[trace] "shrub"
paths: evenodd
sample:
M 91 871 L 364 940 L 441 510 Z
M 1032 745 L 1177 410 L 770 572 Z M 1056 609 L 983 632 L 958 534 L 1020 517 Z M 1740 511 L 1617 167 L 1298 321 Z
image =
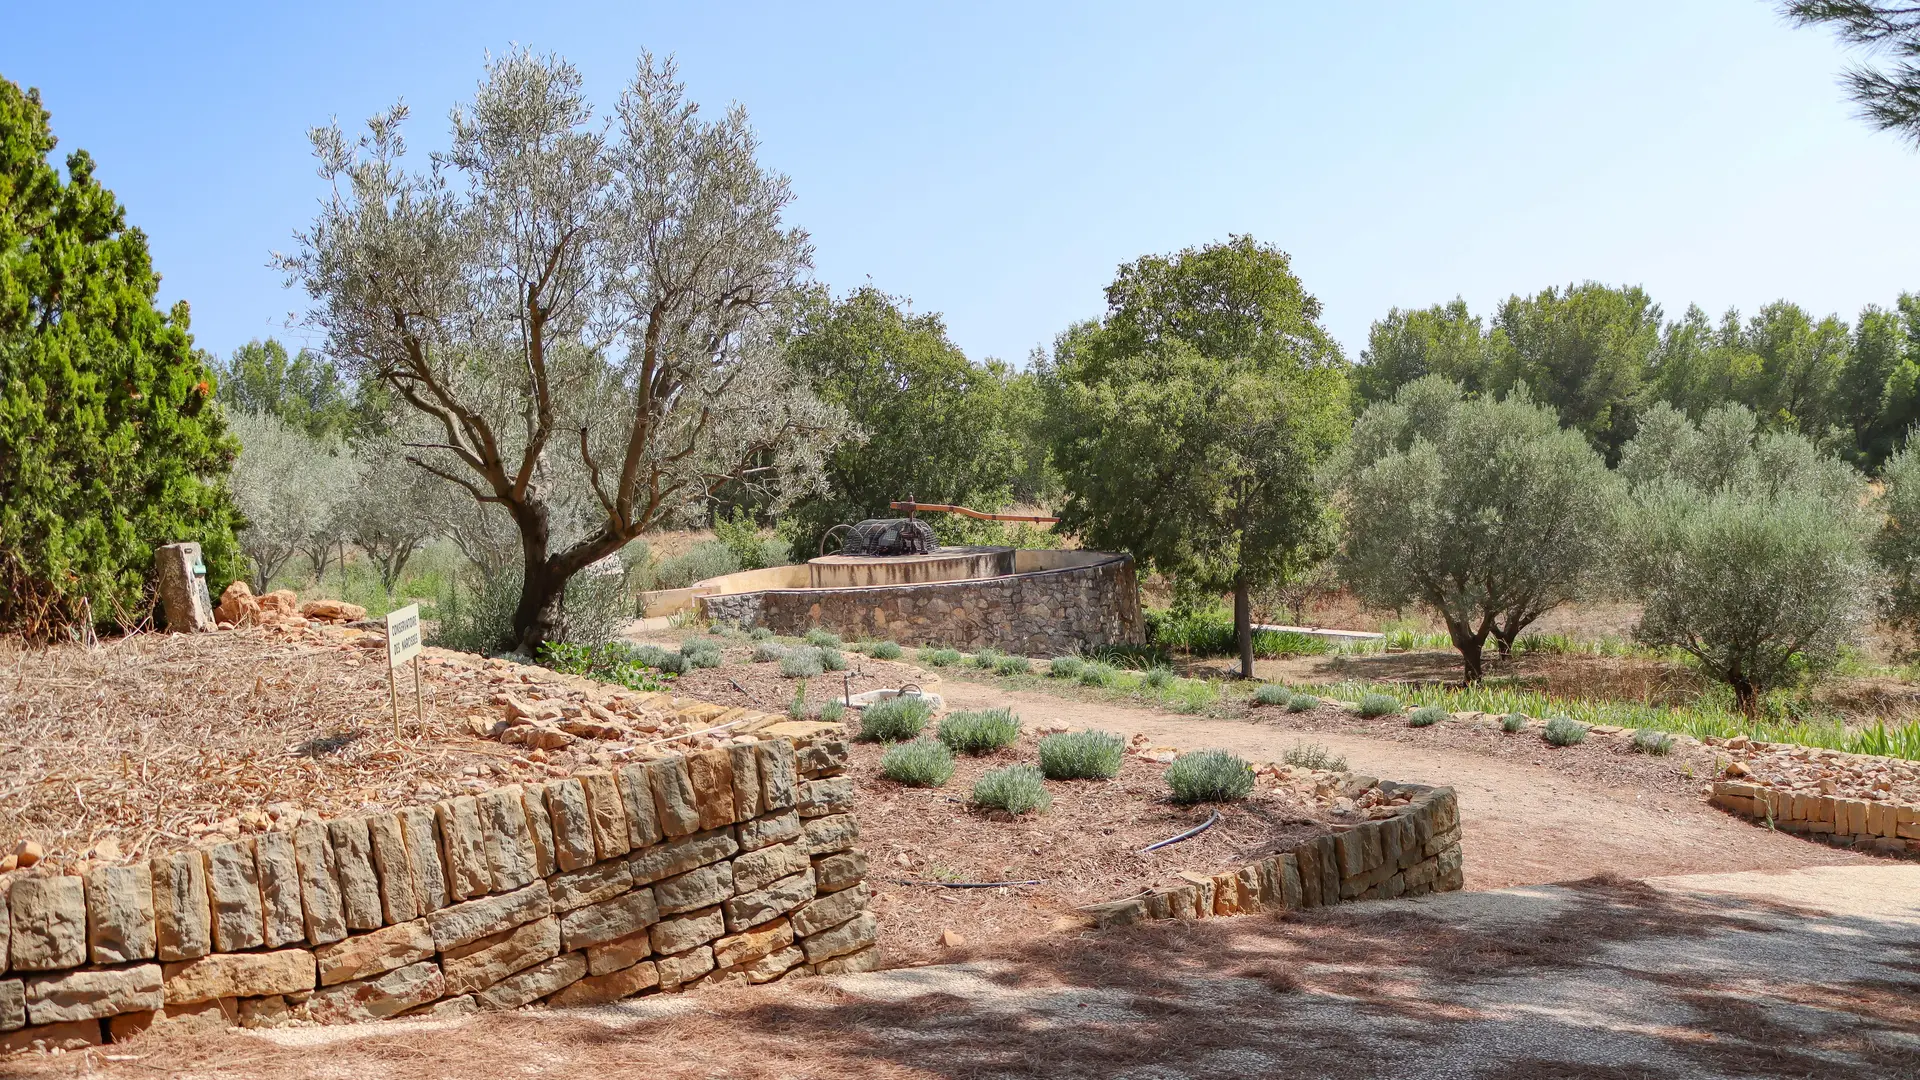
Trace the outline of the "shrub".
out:
M 1056 780 L 1089 779 L 1109 779 L 1117 775 L 1124 756 L 1125 744 L 1119 735 L 1104 731 L 1087 730 L 1044 736 L 1039 743 L 1040 769 L 1046 778 Z
M 1077 676 L 1079 683 L 1085 686 L 1106 688 L 1114 685 L 1118 677 L 1118 670 L 1110 664 L 1094 662 L 1083 665 Z
M 1181 755 L 1166 769 L 1165 778 L 1176 803 L 1227 802 L 1243 800 L 1251 794 L 1254 784 L 1252 769 L 1244 759 L 1226 750 L 1204 750 Z
M 752 660 L 757 663 L 777 661 L 783 659 L 789 652 L 787 647 L 778 643 L 767 640 L 762 640 L 755 647 L 752 654 Z
M 807 681 L 801 678 L 796 685 L 794 695 L 787 709 L 787 716 L 791 719 L 797 721 L 811 720 L 811 715 L 806 702 Z
M 729 514 L 715 516 L 714 531 L 718 541 L 731 551 L 742 570 L 755 570 L 785 564 L 788 560 L 788 543 L 777 538 L 763 537 L 753 516 L 743 507 L 735 506 Z
M 963 660 L 963 656 L 959 651 L 948 648 L 921 649 L 920 657 L 921 661 L 931 667 L 949 667 L 958 664 Z
M 1640 729 L 1635 732 L 1631 743 L 1632 749 L 1636 752 L 1659 756 L 1664 756 L 1671 752 L 1675 741 L 1667 733 L 1646 729 Z
M 559 642 L 546 642 L 541 647 L 539 660 L 556 672 L 579 675 L 641 691 L 658 691 L 665 687 L 657 666 L 643 662 L 644 651 L 622 643 L 593 646 L 576 645 Z
M 998 663 L 1006 654 L 997 649 L 989 647 L 977 651 L 970 659 L 970 663 L 977 668 L 990 671 L 995 669 Z
M 811 648 L 799 648 L 791 651 L 781 658 L 779 664 L 780 674 L 785 677 L 794 678 L 814 677 L 823 674 L 825 667 L 818 650 Z
M 1589 727 L 1566 717 L 1554 717 L 1547 722 L 1543 735 L 1546 742 L 1555 746 L 1564 747 L 1578 744 L 1585 740 Z
M 1449 714 L 1445 710 L 1437 706 L 1430 705 L 1416 709 L 1408 716 L 1408 723 L 1410 727 L 1424 727 L 1436 725 L 1446 718 Z
M 685 654 L 670 651 L 658 646 L 647 645 L 628 648 L 630 653 L 639 663 L 675 674 L 684 674 L 695 666 Z
M 1085 661 L 1078 656 L 1061 656 L 1051 659 L 1047 673 L 1049 677 L 1068 679 L 1077 679 L 1081 671 L 1085 666 Z
M 1170 668 L 1163 666 L 1156 666 L 1147 670 L 1142 677 L 1142 682 L 1146 687 L 1157 690 L 1168 686 L 1175 678 L 1174 672 Z
M 931 704 L 924 698 L 915 696 L 896 696 L 868 705 L 862 710 L 857 738 L 864 741 L 898 742 L 914 738 L 922 732 L 932 712 Z
M 1399 711 L 1401 705 L 1393 696 L 1383 693 L 1373 692 L 1362 695 L 1357 704 L 1355 710 L 1362 717 L 1375 718 Z
M 1017 741 L 1021 731 L 1021 722 L 1008 708 L 949 713 L 939 724 L 938 739 L 955 751 L 977 756 L 1012 745 Z
M 976 782 L 973 792 L 973 801 L 979 806 L 1018 814 L 1034 811 L 1044 812 L 1051 804 L 1051 796 L 1044 788 L 1042 771 L 1032 765 L 1017 764 L 989 771 Z
M 867 651 L 867 655 L 877 660 L 899 660 L 903 654 L 903 650 L 897 643 L 890 641 L 879 641 L 871 644 Z
M 710 640 L 694 638 L 683 642 L 681 648 L 682 655 L 686 657 L 691 667 L 695 669 L 715 668 L 723 665 L 723 652 L 719 644 Z
M 1284 753 L 1283 760 L 1286 764 L 1298 768 L 1323 771 L 1344 772 L 1348 766 L 1344 757 L 1333 753 L 1325 747 L 1318 744 L 1299 743 Z
M 1511 712 L 1503 717 L 1501 723 L 1502 731 L 1508 733 L 1516 733 L 1524 729 L 1528 720 L 1527 716 L 1519 712 Z
M 843 639 L 838 635 L 819 627 L 815 627 L 808 630 L 804 636 L 804 641 L 810 645 L 821 647 L 837 649 L 843 647 Z
M 695 582 L 736 572 L 742 568 L 734 552 L 724 542 L 708 541 L 696 545 L 683 554 L 667 559 L 659 563 L 655 572 L 654 587 L 660 590 L 686 588 Z
M 817 719 L 823 722 L 832 723 L 839 723 L 843 721 L 846 709 L 846 703 L 840 699 L 836 698 L 824 702 L 817 711 Z
M 1253 694 L 1254 704 L 1267 706 L 1289 704 L 1293 696 L 1292 690 L 1281 684 L 1267 683 L 1257 687 Z
M 880 774 L 887 779 L 912 787 L 941 787 L 951 779 L 955 771 L 954 752 L 939 739 L 920 737 L 892 745 L 883 753 L 880 763 Z
M 824 646 L 817 646 L 813 649 L 825 671 L 842 671 L 847 669 L 848 662 L 844 654 L 836 648 Z
M 750 640 L 757 643 L 771 641 L 775 636 L 773 632 L 770 628 L 762 626 L 754 628 L 747 633 Z
M 1320 707 L 1321 701 L 1317 695 L 1303 692 L 1293 694 L 1287 702 L 1287 711 L 1296 713 L 1312 711 Z
M 1004 676 L 1020 675 L 1029 673 L 1031 669 L 1030 661 L 1024 656 L 1007 655 L 999 658 L 995 665 L 994 670 L 997 675 Z

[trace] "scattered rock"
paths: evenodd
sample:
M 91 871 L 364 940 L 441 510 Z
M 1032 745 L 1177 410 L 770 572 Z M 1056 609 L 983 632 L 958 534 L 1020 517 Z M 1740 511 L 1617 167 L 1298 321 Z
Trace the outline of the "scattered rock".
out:
M 16 866 L 23 869 L 35 865 L 44 857 L 44 850 L 41 844 L 32 840 L 22 840 L 14 848 L 12 853 Z
M 965 937 L 950 929 L 941 931 L 941 944 L 948 948 L 959 948 L 965 945 Z

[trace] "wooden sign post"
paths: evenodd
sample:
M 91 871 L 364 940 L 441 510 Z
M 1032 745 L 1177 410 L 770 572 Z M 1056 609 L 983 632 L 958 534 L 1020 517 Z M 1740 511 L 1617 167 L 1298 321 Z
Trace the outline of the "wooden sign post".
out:
M 416 719 L 424 729 L 423 691 L 421 686 L 420 655 L 422 647 L 418 604 L 411 604 L 389 613 L 386 618 L 390 697 L 396 741 L 401 738 L 401 728 L 397 689 L 397 670 L 411 660 L 416 698 Z

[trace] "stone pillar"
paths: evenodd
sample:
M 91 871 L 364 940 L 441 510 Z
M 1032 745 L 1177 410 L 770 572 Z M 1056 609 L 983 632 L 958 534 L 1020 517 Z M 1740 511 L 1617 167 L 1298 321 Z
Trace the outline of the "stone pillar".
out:
M 187 542 L 165 545 L 155 550 L 156 583 L 168 630 L 178 632 L 210 632 L 216 629 L 213 607 L 206 582 L 201 547 L 198 543 Z

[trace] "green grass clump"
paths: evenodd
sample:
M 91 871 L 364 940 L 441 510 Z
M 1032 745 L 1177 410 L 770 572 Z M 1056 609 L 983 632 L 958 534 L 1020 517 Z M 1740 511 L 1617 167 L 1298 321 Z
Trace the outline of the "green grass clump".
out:
M 899 696 L 879 701 L 862 709 L 857 737 L 864 741 L 898 742 L 912 739 L 920 735 L 931 715 L 932 706 L 925 698 L 914 696 Z
M 878 641 L 871 644 L 867 650 L 867 654 L 874 659 L 891 661 L 900 659 L 903 654 L 903 650 L 897 643 L 890 641 Z
M 1142 676 L 1142 684 L 1148 688 L 1156 690 L 1163 689 L 1172 683 L 1176 677 L 1172 669 L 1164 666 L 1155 666 L 1148 669 Z
M 943 718 L 938 727 L 939 740 L 955 751 L 977 756 L 1012 745 L 1017 741 L 1021 730 L 1021 722 L 1010 710 L 1002 708 L 976 711 L 954 712 Z
M 1344 772 L 1347 766 L 1346 758 L 1333 753 L 1325 747 L 1318 744 L 1299 743 L 1283 754 L 1283 762 L 1292 767 L 1314 770 L 1338 772 Z
M 1086 730 L 1044 736 L 1039 743 L 1040 770 L 1046 778 L 1056 780 L 1089 779 L 1109 779 L 1117 775 L 1124 756 L 1125 743 L 1118 734 L 1096 730 Z
M 1362 717 L 1375 718 L 1399 711 L 1400 707 L 1399 701 L 1391 695 L 1380 693 L 1367 693 L 1358 700 L 1355 710 Z
M 1500 722 L 1502 731 L 1510 734 L 1519 732 L 1524 729 L 1528 721 L 1528 717 L 1524 714 L 1519 712 L 1512 712 L 1505 715 Z
M 843 720 L 847 706 L 842 700 L 835 698 L 825 702 L 817 709 L 816 718 L 821 721 L 829 723 L 839 723 Z
M 1109 664 L 1097 662 L 1083 664 L 1077 676 L 1079 683 L 1085 686 L 1104 688 L 1112 687 L 1118 679 L 1119 673 L 1118 669 Z
M 847 669 L 848 662 L 844 654 L 838 649 L 827 646 L 818 646 L 814 649 L 825 671 L 842 671 Z
M 782 657 L 779 662 L 779 671 L 782 676 L 790 678 L 807 678 L 821 675 L 825 670 L 819 651 L 810 647 L 794 649 Z
M 1267 683 L 1259 686 L 1255 689 L 1252 698 L 1255 704 L 1266 706 L 1285 705 L 1290 703 L 1293 696 L 1292 691 L 1285 684 Z
M 1044 789 L 1042 770 L 1032 765 L 1018 764 L 989 771 L 976 782 L 973 792 L 973 803 L 985 808 L 1002 810 L 1012 814 L 1020 814 L 1032 811 L 1043 812 L 1051 806 L 1051 795 Z
M 885 778 L 911 787 L 940 787 L 950 781 L 955 771 L 954 753 L 938 739 L 921 737 L 891 745 L 883 754 L 880 764 L 881 775 Z
M 778 661 L 784 658 L 789 651 L 786 646 L 770 641 L 762 641 L 756 645 L 752 653 L 752 660 L 757 663 Z
M 932 648 L 920 650 L 920 661 L 932 667 L 948 667 L 956 665 L 962 662 L 964 656 L 958 650 L 947 648 Z
M 1588 726 L 1566 717 L 1554 717 L 1547 722 L 1542 737 L 1551 745 L 1563 747 L 1579 744 L 1585 739 L 1588 733 Z
M 991 671 L 995 669 L 999 661 L 1007 655 L 996 648 L 988 647 L 980 650 L 973 654 L 969 661 L 971 665 L 981 670 Z
M 1227 802 L 1243 800 L 1251 794 L 1254 784 L 1253 773 L 1247 761 L 1226 750 L 1204 750 L 1181 755 L 1166 769 L 1165 778 L 1176 803 Z
M 771 641 L 775 635 L 770 628 L 762 626 L 753 628 L 748 634 L 750 640 L 757 643 Z
M 1302 692 L 1291 695 L 1286 704 L 1288 711 L 1296 713 L 1312 711 L 1318 708 L 1321 704 L 1320 698 L 1316 695 Z
M 839 636 L 818 626 L 807 631 L 803 639 L 808 645 L 838 649 L 842 647 L 844 640 Z
M 1423 727 L 1436 725 L 1448 717 L 1448 713 L 1437 706 L 1422 706 L 1408 715 L 1408 724 L 1412 727 Z
M 1674 741 L 1671 736 L 1661 732 L 1642 729 L 1635 732 L 1631 742 L 1632 749 L 1636 752 L 1659 756 L 1668 755 L 1674 747 Z
M 723 652 L 719 643 L 709 639 L 693 638 L 682 642 L 681 653 L 687 660 L 690 666 L 695 669 L 715 668 L 723 665 Z
M 1028 674 L 1032 668 L 1028 657 L 1013 655 L 1006 655 L 999 658 L 994 667 L 995 674 L 1002 676 L 1008 676 Z
M 1068 655 L 1054 658 L 1049 662 L 1048 677 L 1067 679 L 1077 679 L 1082 669 L 1086 666 L 1086 662 L 1080 657 Z

